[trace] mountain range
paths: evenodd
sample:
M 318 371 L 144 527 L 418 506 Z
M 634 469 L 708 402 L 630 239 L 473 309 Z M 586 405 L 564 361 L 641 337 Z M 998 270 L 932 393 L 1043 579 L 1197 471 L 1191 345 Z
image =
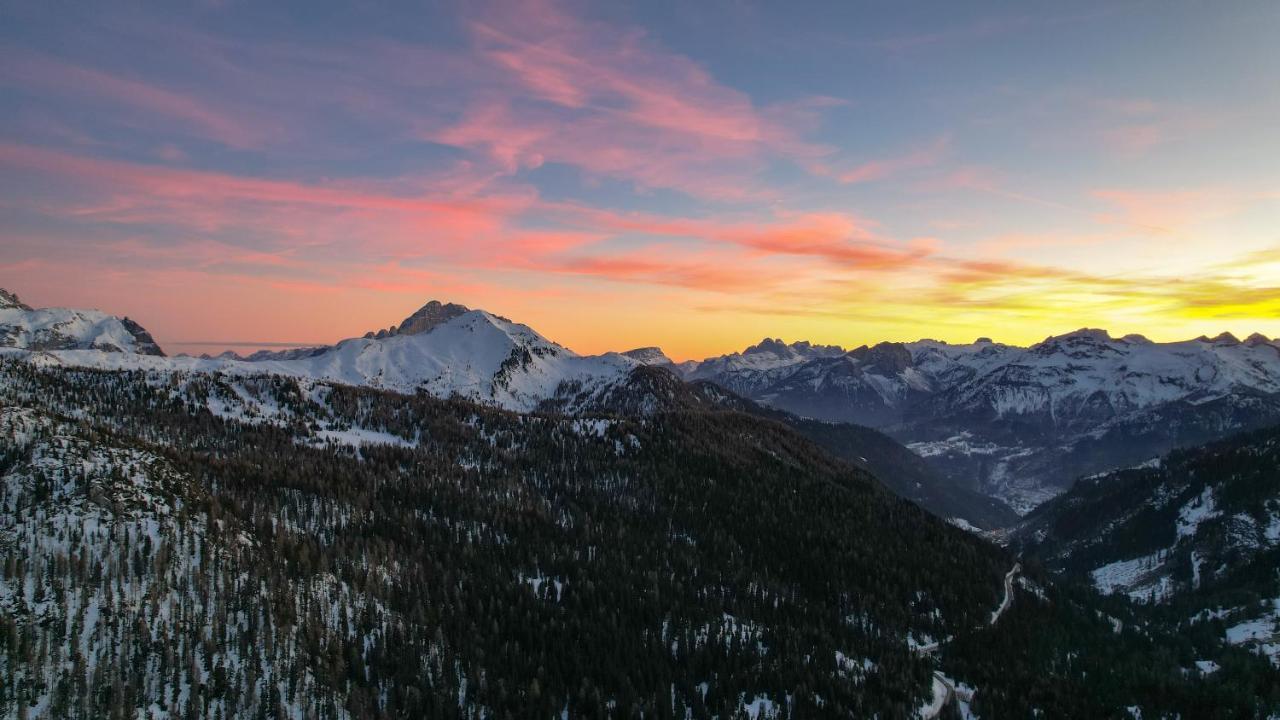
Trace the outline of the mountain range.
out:
M 878 428 L 907 444 L 955 483 L 1001 499 L 1023 512 L 1068 488 L 1077 477 L 1142 462 L 1174 449 L 1210 441 L 1231 433 L 1280 422 L 1280 344 L 1257 334 L 1242 341 L 1227 334 L 1174 343 L 1155 343 L 1135 334 L 1115 339 L 1103 330 L 1086 329 L 1052 337 L 1026 348 L 994 343 L 985 338 L 963 346 L 928 340 L 911 343 L 885 343 L 841 353 L 800 343 L 788 346 L 772 340 L 683 370 L 686 377 L 709 379 L 771 406 L 816 419 L 858 423 Z
M 891 436 L 912 427 L 905 412 L 875 428 L 791 409 L 771 391 L 823 368 L 871 383 L 897 376 L 930 404 L 955 396 L 934 383 L 976 381 L 979 362 L 1006 379 L 1030 352 L 989 343 L 838 348 L 765 341 L 743 353 L 700 363 L 673 363 L 656 347 L 583 357 L 506 318 L 456 305 L 430 303 L 395 325 L 329 346 L 216 358 L 163 355 L 140 326 L 96 311 L 30 308 L 6 292 L 0 321 L 0 586 L 0 716 L 33 718 L 174 717 L 707 717 L 764 719 L 823 717 L 1267 717 L 1280 710 L 1275 627 L 1276 438 L 1273 430 L 1173 453 L 1144 467 L 1087 478 L 1024 517 L 942 473 L 937 454 L 925 456 Z M 1090 363 L 1099 344 L 1140 343 L 1089 333 L 1040 349 L 1045 365 L 1084 385 L 1116 364 Z M 1149 404 L 1151 413 L 1189 405 L 1229 407 L 1240 388 L 1205 377 L 1203 394 Z M 1254 357 L 1220 339 L 1180 348 L 1191 359 Z M 1024 425 L 968 430 L 1015 443 Z
M 984 495 L 1022 514 L 1065 490 L 1079 477 L 1142 462 L 1171 451 L 1280 421 L 1280 343 L 1256 334 L 1241 341 L 1227 334 L 1161 344 L 1133 334 L 1115 339 L 1102 330 L 1087 329 L 1048 338 L 1030 347 L 1014 347 L 985 339 L 960 345 L 931 340 L 863 346 L 848 351 L 836 346 L 766 339 L 742 351 L 704 360 L 674 363 L 657 347 L 583 357 L 508 318 L 456 304 L 431 301 L 396 325 L 328 346 L 213 358 L 167 357 L 138 323 L 92 311 L 59 309 L 31 310 L 6 292 L 0 312 L 0 345 L 53 352 L 59 362 L 117 369 L 140 368 L 240 374 L 273 373 L 445 397 L 457 396 L 520 412 L 550 407 L 565 413 L 598 406 L 602 397 L 616 395 L 639 367 L 656 367 L 688 382 L 710 382 L 738 396 L 808 421 L 862 425 L 883 432 L 923 458 L 935 480 L 913 498 L 966 495 L 965 503 L 933 502 L 934 511 L 987 528 L 1010 520 L 1007 511 L 975 512 L 973 498 Z

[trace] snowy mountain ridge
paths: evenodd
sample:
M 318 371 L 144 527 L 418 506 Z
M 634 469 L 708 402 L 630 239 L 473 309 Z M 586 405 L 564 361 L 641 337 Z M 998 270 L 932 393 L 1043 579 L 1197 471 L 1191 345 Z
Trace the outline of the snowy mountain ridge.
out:
M 224 355 L 216 357 L 163 357 L 148 334 L 129 319 L 119 319 L 94 311 L 56 309 L 34 310 L 17 308 L 15 297 L 0 313 L 0 350 L 44 350 L 37 362 L 107 369 L 220 373 L 241 376 L 269 373 L 371 387 L 405 393 L 425 392 L 437 397 L 459 396 L 516 411 L 530 411 L 568 387 L 577 396 L 621 380 L 643 362 L 617 353 L 584 357 L 551 341 L 530 328 L 485 311 L 432 301 L 390 331 L 344 340 L 332 346 L 255 354 L 250 359 Z
M 881 429 L 906 443 L 954 479 L 1026 510 L 1058 493 L 1078 476 L 1132 464 L 1180 446 L 1210 441 L 1232 432 L 1280 421 L 1280 343 L 1257 334 L 1242 341 L 1229 334 L 1159 344 L 1136 334 L 1113 339 L 1105 330 L 1080 329 L 1022 348 L 981 339 L 966 345 L 931 340 L 879 344 L 838 354 L 825 350 L 803 360 L 785 344 L 767 341 L 770 353 L 748 352 L 705 361 L 684 377 L 710 380 L 780 409 L 814 419 L 858 423 Z
M 693 380 L 705 379 L 715 382 L 730 390 L 750 396 L 754 396 L 807 362 L 824 358 L 837 357 L 845 353 L 844 349 L 837 346 L 814 345 L 806 341 L 786 343 L 779 339 L 764 338 L 760 343 L 751 346 L 740 352 L 683 364 L 681 368 L 686 379 Z
M 14 348 L 33 351 L 90 350 L 117 353 L 136 353 L 163 357 L 163 352 L 148 332 L 138 324 L 126 317 L 120 318 L 98 311 L 61 308 L 34 309 L 20 301 L 15 294 L 0 289 L 0 348 Z
M 983 338 L 971 344 L 951 344 L 933 340 L 865 346 L 846 352 L 834 347 L 767 340 L 742 352 L 705 360 L 684 374 L 690 379 L 708 379 L 792 411 L 821 419 L 863 421 L 880 426 L 893 423 L 875 422 L 875 416 L 898 415 L 910 422 L 911 406 L 927 396 L 940 396 L 936 414 L 965 411 L 987 412 L 998 417 L 1045 413 L 1062 422 L 1073 422 L 1079 414 L 1073 406 L 1102 393 L 1108 406 L 1118 413 L 1185 398 L 1204 401 L 1245 387 L 1269 393 L 1280 391 L 1280 344 L 1256 333 L 1243 342 L 1228 334 L 1160 344 L 1135 334 L 1113 339 L 1105 330 L 1083 329 L 1049 338 L 1026 348 L 995 343 Z M 844 395 L 847 402 L 832 403 L 833 394 Z
M 1229 433 L 1280 421 L 1280 343 L 1256 334 L 1242 341 L 1228 334 L 1160 344 L 1137 335 L 1114 338 L 1103 330 L 1085 329 L 1048 338 L 1027 348 L 981 339 L 965 345 L 928 340 L 905 343 L 886 342 L 852 349 L 768 338 L 737 353 L 676 365 L 656 346 L 592 356 L 579 355 L 518 322 L 461 305 L 431 301 L 396 325 L 333 345 L 236 356 L 165 358 L 147 332 L 131 321 L 88 310 L 30 309 L 7 292 L 0 296 L 0 352 L 40 351 L 33 361 L 108 369 L 253 375 L 266 373 L 443 397 L 458 396 L 522 413 L 546 407 L 570 413 L 602 403 L 630 406 L 622 397 L 646 385 L 629 383 L 631 373 L 644 366 L 662 367 L 688 382 L 708 381 L 751 399 L 804 418 L 861 424 L 880 429 L 913 448 L 953 483 L 999 498 L 1023 512 L 1057 494 L 1081 476 L 1134 464 L 1177 447 L 1212 441 Z

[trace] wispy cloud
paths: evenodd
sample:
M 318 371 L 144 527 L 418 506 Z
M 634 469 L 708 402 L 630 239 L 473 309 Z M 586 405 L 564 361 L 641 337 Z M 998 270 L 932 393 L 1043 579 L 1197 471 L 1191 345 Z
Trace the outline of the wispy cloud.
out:
M 589 174 L 625 180 L 643 188 L 668 188 L 711 199 L 745 199 L 769 194 L 756 175 L 772 158 L 813 159 L 830 151 L 799 136 L 791 125 L 779 122 L 776 117 L 822 106 L 825 101 L 793 104 L 785 108 L 758 107 L 747 95 L 720 83 L 695 62 L 663 47 L 640 30 L 586 22 L 543 0 L 528 0 L 514 13 L 509 7 L 481 13 L 469 23 L 478 58 L 498 73 L 492 80 L 506 92 L 485 92 L 471 98 L 461 120 L 429 131 L 424 136 L 437 142 L 483 152 L 508 173 L 552 162 L 576 167 Z
M 12 49 L 0 50 L 0 83 L 54 93 L 82 102 L 90 97 L 125 114 L 117 116 L 122 122 L 139 126 L 144 129 L 156 129 L 156 120 L 167 123 L 176 123 L 192 135 L 241 149 L 260 146 L 280 129 L 266 127 L 261 121 L 252 122 L 206 102 L 199 97 L 98 69 L 72 64 L 44 54 Z
M 945 156 L 951 144 L 951 136 L 947 134 L 938 137 L 927 144 L 900 155 L 867 161 L 848 170 L 836 173 L 837 178 L 840 182 L 848 184 L 877 181 L 908 171 L 937 165 Z M 823 167 L 824 172 L 831 172 Z

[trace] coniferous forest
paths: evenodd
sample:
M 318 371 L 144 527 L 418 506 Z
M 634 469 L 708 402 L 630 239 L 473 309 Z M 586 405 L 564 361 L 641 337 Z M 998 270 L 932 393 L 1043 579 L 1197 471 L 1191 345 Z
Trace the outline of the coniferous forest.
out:
M 999 547 L 934 518 L 782 424 L 736 411 L 684 410 L 641 417 L 517 415 L 468 403 L 272 377 L 238 378 L 77 370 L 4 361 L 0 549 L 3 554 L 0 709 L 12 717 L 303 718 L 484 717 L 909 717 L 929 712 L 937 672 L 966 699 L 963 710 L 984 717 L 1107 717 L 1134 705 L 1163 715 L 1253 717 L 1277 706 L 1276 673 L 1263 658 L 1210 641 L 1169 643 L 1159 622 L 1058 584 L 1033 567 L 1012 579 L 1010 604 L 993 623 L 1014 558 Z M 1220 672 L 1188 681 L 1188 669 L 1207 652 L 1220 661 Z

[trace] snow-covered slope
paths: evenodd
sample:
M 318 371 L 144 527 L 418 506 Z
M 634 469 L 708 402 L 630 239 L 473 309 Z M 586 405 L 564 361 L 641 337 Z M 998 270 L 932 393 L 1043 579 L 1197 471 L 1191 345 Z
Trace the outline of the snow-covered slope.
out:
M 865 424 L 886 430 L 906 442 L 956 481 L 1003 499 L 1024 510 L 1057 494 L 1078 476 L 1138 462 L 1177 447 L 1204 442 L 1280 419 L 1280 344 L 1256 334 L 1241 342 L 1230 335 L 1160 344 L 1135 335 L 1112 339 L 1105 331 L 1086 329 L 1052 337 L 1025 349 L 991 342 L 985 338 L 960 346 L 932 340 L 901 344 L 884 343 L 844 353 L 805 358 L 791 346 L 768 342 L 742 353 L 702 362 L 691 377 L 707 379 L 774 406 L 805 417 Z
M 457 396 L 518 411 L 553 408 L 572 413 L 602 401 L 630 407 L 625 395 L 639 387 L 628 380 L 639 366 L 660 366 L 691 382 L 703 380 L 801 417 L 869 425 L 889 433 L 927 459 L 952 483 L 999 498 L 1023 512 L 1059 493 L 1080 476 L 1135 464 L 1175 448 L 1208 442 L 1233 432 L 1280 422 L 1280 344 L 1256 334 L 1241 342 L 1230 335 L 1159 344 L 1138 336 L 1112 338 L 1105 331 L 1087 329 L 1052 337 L 1025 349 L 984 339 L 960 346 L 932 340 L 864 346 L 848 352 L 838 347 L 768 339 L 743 351 L 698 362 L 672 363 L 657 347 L 583 357 L 543 337 L 529 327 L 484 311 L 433 301 L 389 328 L 329 346 L 213 358 L 165 358 L 149 335 L 135 323 L 94 311 L 58 309 L 33 310 L 4 292 L 0 296 L 0 352 L 42 351 L 33 361 L 114 369 L 227 373 L 235 376 L 270 373 L 444 397 Z
M 288 360 L 255 362 L 256 371 L 276 372 L 405 392 L 424 391 L 440 398 L 456 395 L 517 410 L 531 410 L 561 391 L 562 385 L 595 386 L 620 380 L 640 362 L 620 355 L 582 356 L 546 339 L 527 326 L 513 322 L 481 310 L 467 310 L 424 331 L 377 338 L 359 338 L 343 341 L 326 352 Z
M 972 378 L 948 389 L 936 412 L 972 412 L 994 418 L 1017 416 L 1041 418 L 1058 428 L 1082 428 L 1130 412 L 1177 400 L 1204 402 L 1246 388 L 1266 393 L 1280 392 L 1280 347 L 1258 335 L 1243 343 L 1228 334 L 1174 343 L 1154 343 L 1138 335 L 1112 339 L 1105 331 L 1088 329 L 1050 338 L 1023 351 L 1004 355 L 1005 362 L 992 368 L 978 368 Z
M 34 309 L 21 302 L 15 295 L 0 288 L 0 347 L 17 348 L 29 350 L 54 350 L 87 349 L 110 352 L 135 353 L 160 356 L 164 354 L 147 331 L 128 318 L 119 318 L 94 310 L 55 308 Z
M 1113 339 L 1103 330 L 1085 329 L 1053 337 L 1027 348 L 1002 345 L 983 338 L 969 345 L 953 345 L 928 339 L 906 344 L 882 343 L 844 353 L 835 348 L 767 341 L 739 353 L 702 361 L 689 377 L 709 380 L 799 414 L 825 419 L 862 421 L 883 427 L 964 413 L 983 419 L 1021 418 L 1047 422 L 1059 429 L 1092 425 L 1126 413 L 1177 400 L 1205 402 L 1246 388 L 1263 393 L 1280 392 L 1280 345 L 1257 334 L 1242 342 L 1227 334 L 1175 343 L 1155 343 L 1136 335 Z
M 755 396 L 779 380 L 788 376 L 806 362 L 826 358 L 838 357 L 844 354 L 843 347 L 814 345 L 808 342 L 785 343 L 781 340 L 767 338 L 741 352 L 704 360 L 699 363 L 689 363 L 681 365 L 685 378 L 693 380 L 710 380 L 732 391 L 751 396 Z
M 0 309 L 0 323 L 9 317 L 16 341 L 6 344 L 11 348 L 48 350 L 34 361 L 105 369 L 221 373 L 243 376 L 270 373 L 372 387 L 407 393 L 425 392 L 438 397 L 458 396 L 518 411 L 531 411 L 546 401 L 564 395 L 585 398 L 624 378 L 642 362 L 617 353 L 583 357 L 549 340 L 528 327 L 487 312 L 433 302 L 413 314 L 391 332 L 345 340 L 333 346 L 255 355 L 251 362 L 235 356 L 152 358 L 99 351 L 121 349 L 144 353 L 144 341 L 127 330 L 132 321 L 114 319 L 96 311 Z M 69 339 L 44 331 L 47 327 L 63 331 Z M 570 411 L 573 404 L 562 402 L 558 405 Z
M 758 394 L 760 400 L 795 413 L 819 419 L 852 422 L 878 427 L 893 426 L 903 421 L 905 411 L 918 400 L 930 396 L 935 390 L 935 381 L 917 369 L 909 349 L 901 343 L 881 343 L 871 347 L 863 346 L 836 357 L 825 357 L 808 361 Z
M 1102 594 L 1123 594 L 1139 602 L 1165 603 L 1176 598 L 1192 624 L 1218 625 L 1229 644 L 1246 646 L 1280 663 L 1280 635 L 1276 631 L 1280 578 L 1276 573 L 1280 550 L 1280 429 L 1273 428 L 1233 437 L 1205 446 L 1177 452 L 1139 467 L 1084 479 L 1063 495 L 1037 508 L 1011 531 L 1010 540 L 1025 555 L 1093 584 Z

